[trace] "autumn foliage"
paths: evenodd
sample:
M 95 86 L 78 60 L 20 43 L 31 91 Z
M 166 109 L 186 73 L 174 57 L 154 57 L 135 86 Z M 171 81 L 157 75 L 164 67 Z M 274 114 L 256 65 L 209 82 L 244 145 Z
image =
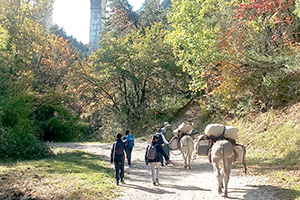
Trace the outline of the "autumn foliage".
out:
M 271 108 L 280 108 L 300 100 L 300 83 L 299 58 L 300 4 L 299 0 L 248 0 L 244 1 L 234 0 L 195 0 L 173 1 L 172 10 L 168 13 L 156 4 L 146 3 L 141 11 L 134 11 L 127 1 L 111 0 L 110 9 L 101 33 L 100 49 L 88 56 L 87 52 L 79 52 L 72 45 L 71 38 L 64 37 L 63 31 L 53 27 L 51 32 L 47 23 L 47 17 L 53 2 L 49 0 L 34 1 L 0 0 L 0 137 L 8 139 L 0 141 L 0 155 L 27 158 L 47 155 L 49 151 L 42 141 L 67 141 L 85 139 L 102 140 L 111 138 L 117 131 L 121 132 L 125 129 L 134 129 L 139 133 L 144 133 L 155 124 L 175 118 L 179 109 L 189 102 L 199 100 L 203 110 L 207 110 L 212 113 L 220 112 L 227 115 L 242 116 L 252 112 L 265 111 Z M 24 147 L 23 155 L 14 153 Z
M 84 126 L 79 125 L 78 110 L 73 109 L 76 107 L 76 101 L 67 96 L 67 90 L 70 83 L 70 76 L 72 68 L 76 65 L 76 52 L 72 49 L 67 40 L 55 35 L 49 34 L 46 16 L 47 12 L 51 7 L 51 1 L 41 1 L 39 4 L 34 1 L 24 1 L 11 0 L 7 1 L 1 1 L 0 24 L 0 101 L 0 158 L 14 158 L 18 159 L 42 157 L 50 154 L 50 151 L 43 141 L 69 141 L 80 137 L 84 131 Z
M 178 56 L 189 57 L 184 63 L 186 69 L 194 78 L 194 90 L 204 90 L 207 95 L 205 102 L 230 113 L 243 114 L 254 111 L 281 107 L 292 101 L 297 101 L 299 95 L 298 90 L 300 86 L 296 80 L 299 76 L 298 66 L 299 34 L 299 18 L 295 13 L 297 2 L 290 0 L 285 1 L 273 0 L 226 1 L 219 0 L 213 1 L 208 0 L 196 1 L 191 0 L 182 2 L 175 2 L 175 6 L 169 19 L 175 29 L 170 35 Z M 202 48 L 209 44 L 216 44 L 210 48 L 214 51 L 199 61 L 196 60 L 204 54 Z M 175 36 L 183 33 L 187 33 L 184 37 L 185 46 L 176 46 L 183 39 Z M 195 35 L 201 33 L 202 40 L 195 41 Z M 179 24 L 182 19 L 192 19 L 187 23 Z M 201 26 L 201 30 L 195 30 L 193 26 Z M 193 9 L 188 10 L 191 6 Z

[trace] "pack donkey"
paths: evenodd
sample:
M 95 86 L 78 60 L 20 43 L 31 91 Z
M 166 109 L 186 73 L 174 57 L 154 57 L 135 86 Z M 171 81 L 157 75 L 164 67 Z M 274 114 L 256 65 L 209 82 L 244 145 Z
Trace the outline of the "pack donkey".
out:
M 224 197 L 228 198 L 228 187 L 229 177 L 232 167 L 233 164 L 236 159 L 236 155 L 234 150 L 234 146 L 230 141 L 226 140 L 219 140 L 212 146 L 211 155 L 211 161 L 218 180 L 218 191 L 221 195 L 223 186 L 224 186 Z
M 185 135 L 179 141 L 178 137 L 173 137 L 170 142 L 170 150 L 178 150 L 178 148 L 181 152 L 184 160 L 184 166 L 186 169 L 190 169 L 191 168 L 190 161 L 191 163 L 191 159 L 194 149 L 194 142 L 191 136 L 187 135 Z

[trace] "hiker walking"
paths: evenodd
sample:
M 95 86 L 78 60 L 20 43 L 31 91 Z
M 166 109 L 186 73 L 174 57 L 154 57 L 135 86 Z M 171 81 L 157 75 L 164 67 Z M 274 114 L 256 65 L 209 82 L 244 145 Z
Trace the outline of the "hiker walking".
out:
M 125 132 L 125 136 L 123 137 L 123 141 L 125 144 L 125 149 L 126 155 L 128 162 L 128 166 L 131 167 L 131 156 L 134 144 L 134 136 L 129 132 L 131 131 L 127 130 Z
M 126 183 L 124 181 L 124 165 L 125 153 L 124 155 L 125 148 L 125 144 L 122 140 L 122 134 L 120 133 L 119 132 L 116 136 L 116 140 L 113 145 L 111 151 L 111 163 L 114 163 L 115 167 L 115 172 L 116 184 L 119 185 L 119 181 L 120 179 L 122 183 Z
M 158 178 L 159 173 L 159 169 L 162 157 L 162 156 L 166 159 L 167 163 L 166 164 L 170 163 L 169 162 L 169 158 L 162 148 L 160 144 L 159 146 L 159 137 L 158 135 L 154 135 L 152 139 L 151 144 L 147 146 L 145 156 L 145 161 L 146 165 L 149 165 L 150 163 L 150 169 L 153 185 L 155 186 L 159 185 L 159 176 Z
M 171 126 L 168 122 L 164 122 L 164 126 L 162 128 L 162 134 L 165 136 L 166 140 L 170 141 L 173 137 L 174 136 Z
M 174 135 L 170 124 L 168 122 L 164 122 L 164 125 L 162 129 L 162 135 L 165 136 L 166 140 L 169 141 L 173 138 Z M 170 149 L 169 145 L 164 145 L 163 149 L 164 149 L 168 156 L 170 157 Z
M 158 143 L 162 148 L 164 151 L 168 156 L 169 158 L 169 150 L 168 152 L 169 146 L 168 147 L 169 143 L 166 139 L 164 135 L 162 134 L 162 130 L 160 127 L 157 131 L 157 133 L 155 134 L 158 138 Z M 161 157 L 161 166 L 164 166 L 163 159 L 163 157 Z

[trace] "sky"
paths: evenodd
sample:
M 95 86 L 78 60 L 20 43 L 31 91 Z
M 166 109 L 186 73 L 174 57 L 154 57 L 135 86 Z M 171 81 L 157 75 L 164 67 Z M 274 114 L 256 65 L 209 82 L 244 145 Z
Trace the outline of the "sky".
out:
M 55 0 L 53 14 L 53 23 L 58 25 L 60 27 L 64 28 L 67 34 L 77 38 L 77 40 L 85 44 L 89 44 L 89 36 L 90 14 L 90 0 Z M 128 0 L 129 4 L 132 5 L 134 10 L 137 10 L 142 7 L 144 0 Z

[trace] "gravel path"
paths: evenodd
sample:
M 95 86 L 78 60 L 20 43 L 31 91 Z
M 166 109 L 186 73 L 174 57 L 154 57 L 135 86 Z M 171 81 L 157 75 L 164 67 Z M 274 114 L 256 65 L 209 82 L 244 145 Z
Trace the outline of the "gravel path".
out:
M 144 162 L 144 156 L 147 143 L 136 141 L 132 154 L 132 167 L 130 168 L 125 164 L 125 180 L 126 184 L 120 185 L 121 192 L 121 196 L 116 199 L 121 200 L 140 200 L 144 199 L 151 200 L 157 200 L 161 199 L 168 200 L 193 200 L 197 199 L 214 200 L 225 199 L 217 193 L 217 182 L 214 174 L 212 165 L 208 161 L 206 157 L 197 157 L 192 163 L 192 169 L 187 170 L 183 168 L 183 160 L 181 155 L 176 155 L 171 154 L 171 161 L 176 165 L 169 165 L 160 169 L 160 186 L 154 186 L 152 185 L 150 173 L 148 167 Z M 228 193 L 229 199 L 263 200 L 275 200 L 280 199 L 275 196 L 275 192 L 280 192 L 280 188 L 274 187 L 268 184 L 268 180 L 250 175 L 245 175 L 242 168 L 234 168 L 231 173 Z M 65 147 L 82 150 L 99 156 L 108 162 L 109 166 L 114 167 L 109 162 L 110 151 L 112 144 L 88 143 L 51 143 L 50 146 Z M 178 154 L 180 152 L 176 151 L 174 153 Z

